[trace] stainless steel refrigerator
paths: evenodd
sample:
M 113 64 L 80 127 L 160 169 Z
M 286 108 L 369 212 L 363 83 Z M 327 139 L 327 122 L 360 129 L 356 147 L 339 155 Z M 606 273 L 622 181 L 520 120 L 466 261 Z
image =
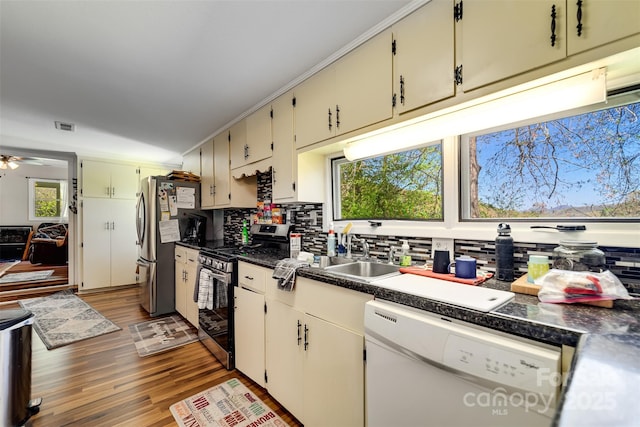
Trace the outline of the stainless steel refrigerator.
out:
M 190 216 L 207 214 L 198 209 L 200 205 L 199 183 L 175 181 L 162 176 L 152 176 L 142 179 L 136 210 L 136 223 L 139 254 L 137 262 L 137 282 L 141 306 L 152 316 L 167 314 L 175 311 L 175 273 L 174 252 L 175 242 L 185 239 Z

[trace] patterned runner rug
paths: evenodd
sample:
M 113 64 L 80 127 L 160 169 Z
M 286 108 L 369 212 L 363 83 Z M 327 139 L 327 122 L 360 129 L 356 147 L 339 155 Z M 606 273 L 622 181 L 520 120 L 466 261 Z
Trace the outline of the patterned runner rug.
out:
M 140 357 L 143 357 L 162 352 L 185 345 L 198 340 L 197 329 L 193 328 L 178 315 L 174 315 L 167 317 L 159 318 L 129 326 L 129 330 L 134 341 L 137 350 Z
M 236 378 L 234 378 L 226 382 L 213 387 L 170 406 L 170 410 L 179 427 L 195 426 L 206 427 L 246 427 L 250 426 L 271 427 L 283 427 L 290 426 Z
M 48 296 L 18 301 L 23 308 L 31 311 L 35 316 L 34 328 L 46 346 L 49 350 L 75 342 L 120 330 L 122 329 L 103 316 L 92 307 L 70 291 L 66 290 Z

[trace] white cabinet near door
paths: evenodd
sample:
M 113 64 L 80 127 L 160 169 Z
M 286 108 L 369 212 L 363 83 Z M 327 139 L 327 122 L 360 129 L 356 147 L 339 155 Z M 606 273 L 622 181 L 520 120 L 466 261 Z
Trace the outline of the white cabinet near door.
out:
M 198 250 L 176 245 L 175 248 L 175 304 L 176 310 L 190 323 L 197 328 L 198 326 L 198 308 L 197 304 L 194 300 L 194 293 L 196 281 L 198 253 Z
M 88 197 L 122 199 L 135 199 L 138 190 L 140 178 L 137 167 L 132 165 L 112 163 L 88 160 L 81 161 L 82 175 L 82 197 Z
M 132 284 L 136 282 L 136 265 L 137 255 L 135 218 L 136 200 L 117 199 L 87 198 L 82 201 L 82 269 L 82 290 Z

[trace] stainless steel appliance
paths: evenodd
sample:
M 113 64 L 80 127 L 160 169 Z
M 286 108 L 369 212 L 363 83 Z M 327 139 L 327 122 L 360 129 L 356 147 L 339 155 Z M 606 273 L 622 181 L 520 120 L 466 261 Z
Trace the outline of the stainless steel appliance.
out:
M 199 327 L 198 334 L 200 340 L 225 367 L 230 370 L 235 367 L 234 358 L 233 312 L 234 288 L 237 281 L 237 258 L 235 254 L 227 254 L 222 250 L 217 251 L 204 248 L 200 250 L 198 260 L 197 281 L 194 294 L 194 299 L 199 305 Z
M 285 258 L 289 256 L 289 224 L 256 224 L 251 226 L 251 244 L 244 246 L 218 246 L 218 241 L 208 242 L 209 246 L 202 247 L 199 254 L 197 276 L 197 281 L 194 294 L 194 301 L 198 302 L 199 307 L 199 339 L 224 366 L 230 370 L 235 368 L 234 323 L 234 288 L 238 285 L 237 274 L 237 265 L 238 257 L 244 254 L 266 254 L 280 258 Z M 208 288 L 203 291 L 202 286 Z
M 152 316 L 167 314 L 175 311 L 175 287 L 174 242 L 189 238 L 186 234 L 194 214 L 207 215 L 198 209 L 200 204 L 199 183 L 170 180 L 162 176 L 152 176 L 142 179 L 140 192 L 137 204 L 136 224 L 139 249 L 137 282 L 141 306 Z
M 366 372 L 367 418 L 369 426 L 412 426 L 423 425 L 456 426 L 550 426 L 555 412 L 561 382 L 560 367 L 561 353 L 559 348 L 492 331 L 453 319 L 387 301 L 375 300 L 367 303 L 365 308 Z

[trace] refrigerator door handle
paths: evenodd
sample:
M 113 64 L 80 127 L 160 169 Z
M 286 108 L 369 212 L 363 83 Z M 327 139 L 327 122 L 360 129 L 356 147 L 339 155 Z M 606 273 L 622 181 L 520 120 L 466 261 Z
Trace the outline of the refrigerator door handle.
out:
M 138 200 L 136 208 L 137 216 L 136 226 L 138 238 L 138 245 L 142 248 L 144 241 L 145 237 L 146 223 L 147 219 L 146 214 L 146 205 L 143 191 L 141 192 Z

